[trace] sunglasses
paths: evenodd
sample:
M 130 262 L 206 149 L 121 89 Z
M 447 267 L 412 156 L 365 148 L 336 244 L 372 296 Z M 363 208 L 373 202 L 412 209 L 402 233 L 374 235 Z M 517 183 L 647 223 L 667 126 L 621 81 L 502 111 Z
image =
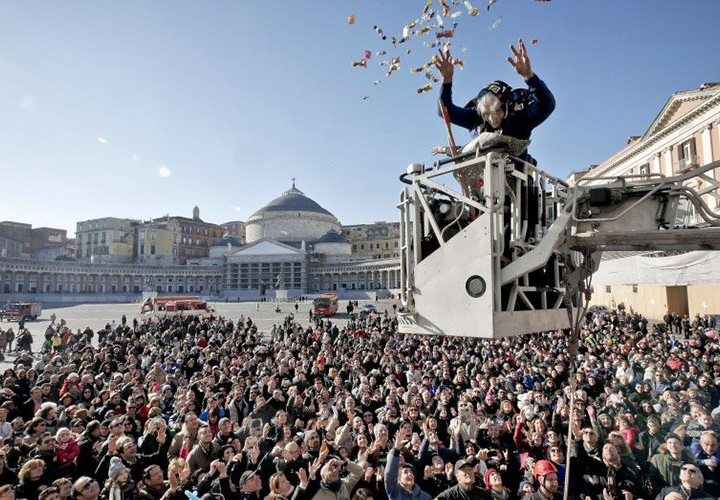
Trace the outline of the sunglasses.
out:
M 80 489 L 82 491 L 89 489 L 94 483 L 98 483 L 97 482 L 96 480 L 89 480 L 91 481 L 87 481 Z

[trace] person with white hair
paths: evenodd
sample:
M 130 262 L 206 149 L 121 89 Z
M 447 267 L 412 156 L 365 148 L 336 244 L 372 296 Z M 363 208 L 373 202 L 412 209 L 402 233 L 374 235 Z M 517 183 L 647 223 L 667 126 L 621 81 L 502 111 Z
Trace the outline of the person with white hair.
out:
M 512 56 L 507 59 L 512 68 L 524 81 L 528 88 L 514 89 L 504 82 L 499 80 L 493 81 L 481 89 L 478 95 L 462 108 L 452 103 L 452 85 L 454 73 L 454 61 L 449 51 L 440 51 L 435 68 L 442 74 L 443 82 L 440 99 L 448 113 L 450 122 L 467 129 L 473 134 L 484 132 L 498 132 L 517 139 L 528 140 L 533 129 L 546 120 L 555 109 L 555 99 L 547 86 L 533 71 L 526 47 L 522 40 L 518 40 L 518 48 L 510 44 Z
M 682 500 L 686 499 L 701 500 L 706 500 L 715 499 L 716 497 L 712 496 L 703 489 L 703 477 L 699 469 L 696 465 L 689 463 L 681 465 L 680 472 L 680 484 L 673 486 L 667 486 L 663 488 L 655 498 L 658 500 Z

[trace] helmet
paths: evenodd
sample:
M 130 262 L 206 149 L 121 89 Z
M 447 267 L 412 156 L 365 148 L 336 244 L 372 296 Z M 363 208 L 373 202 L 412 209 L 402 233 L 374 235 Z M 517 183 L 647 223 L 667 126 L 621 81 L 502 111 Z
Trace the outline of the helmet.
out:
M 540 477 L 548 475 L 552 473 L 557 473 L 556 467 L 550 461 L 546 460 L 539 460 L 534 464 L 533 469 L 533 474 L 536 479 Z
M 506 105 L 510 102 L 513 90 L 507 83 L 498 80 L 490 83 L 481 89 L 479 93 L 476 97 L 466 104 L 465 108 L 476 108 L 479 101 L 482 96 L 488 93 L 495 95 L 499 99 L 502 104 Z

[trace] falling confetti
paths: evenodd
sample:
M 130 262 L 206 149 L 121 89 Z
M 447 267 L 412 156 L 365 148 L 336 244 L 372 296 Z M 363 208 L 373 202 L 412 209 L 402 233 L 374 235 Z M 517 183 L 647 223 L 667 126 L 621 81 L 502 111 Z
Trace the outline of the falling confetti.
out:
M 432 90 L 432 86 L 431 84 L 427 84 L 427 85 L 418 89 L 417 88 L 417 93 L 420 94 L 427 92 L 429 92 Z
M 468 0 L 464 0 L 463 4 L 466 8 L 468 10 L 468 14 L 472 17 L 476 17 L 479 13 L 478 9 L 474 7 L 470 1 Z
M 443 8 L 443 16 L 446 17 L 447 17 L 450 11 L 450 8 L 446 0 L 440 0 L 440 3 Z
M 435 19 L 436 19 L 437 27 L 437 28 L 442 29 L 444 29 L 444 22 L 440 14 L 436 14 Z
M 502 15 L 501 15 L 497 18 L 496 18 L 490 26 L 490 29 L 493 30 L 497 29 L 500 25 L 502 21 Z
M 379 27 L 378 26 L 374 26 L 374 28 L 373 28 L 376 32 L 381 38 L 382 40 L 386 40 L 387 38 L 384 34 L 383 30 Z
M 492 6 L 498 1 L 496 0 L 489 0 L 487 7 L 488 12 Z
M 375 55 L 378 56 L 386 55 L 386 51 L 384 50 L 380 50 L 376 52 Z
M 464 13 L 461 11 L 457 11 L 450 15 L 450 17 L 453 19 L 455 19 L 461 16 Z
M 367 63 L 366 59 L 361 59 L 363 60 L 351 62 L 351 66 L 354 68 L 361 67 L 361 68 L 365 68 L 367 67 Z
M 439 82 L 439 80 L 437 77 L 436 78 L 432 69 L 428 70 L 430 71 L 425 72 L 425 74 L 424 75 L 427 80 L 430 80 L 435 83 Z
M 453 58 L 452 64 L 455 65 L 459 66 L 461 70 L 464 70 L 464 61 L 456 58 L 454 60 Z
M 372 55 L 372 52 L 369 50 L 365 50 L 364 53 L 364 58 L 366 59 L 370 59 Z
M 354 25 L 355 23 L 355 16 L 354 14 L 350 14 L 348 17 L 348 24 L 350 25 Z
M 436 42 L 430 42 L 426 41 L 422 43 L 429 48 L 434 48 L 438 45 L 437 44 Z
M 418 67 L 411 69 L 411 73 L 420 73 L 424 72 L 433 66 L 438 62 L 438 60 L 437 56 L 433 55 L 433 56 L 429 62 L 420 67 Z
M 537 45 L 539 43 L 539 39 L 537 38 L 531 38 L 531 44 L 533 45 Z
M 361 100 L 365 101 L 366 100 L 370 99 L 370 96 L 364 95 L 362 97 L 361 95 Z
M 466 48 L 468 47 L 462 46 L 461 45 L 461 50 L 463 53 L 467 52 L 468 49 Z
M 409 55 L 410 53 L 411 55 L 411 49 L 407 49 L 405 52 L 405 54 Z
M 382 83 L 381 80 L 376 80 L 373 82 L 373 86 L 374 85 L 376 86 L 381 84 Z
M 454 29 L 450 30 L 446 30 L 442 31 L 436 33 L 436 39 L 445 38 L 452 38 L 454 35 Z
M 107 142 L 107 140 L 105 138 L 101 137 L 97 137 L 97 142 L 102 144 L 106 144 Z
M 416 35 L 420 36 L 430 31 L 431 28 L 429 26 L 425 26 L 420 29 L 416 31 Z

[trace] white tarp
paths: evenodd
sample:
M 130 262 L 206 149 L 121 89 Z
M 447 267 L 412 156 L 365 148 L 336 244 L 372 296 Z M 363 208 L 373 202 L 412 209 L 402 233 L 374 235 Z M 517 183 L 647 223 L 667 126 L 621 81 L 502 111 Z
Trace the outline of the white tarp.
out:
M 679 255 L 664 257 L 633 256 L 611 260 L 602 260 L 599 269 L 593 276 L 593 285 L 629 285 L 633 284 L 678 286 L 682 285 L 705 284 L 720 284 L 720 251 L 695 251 Z

